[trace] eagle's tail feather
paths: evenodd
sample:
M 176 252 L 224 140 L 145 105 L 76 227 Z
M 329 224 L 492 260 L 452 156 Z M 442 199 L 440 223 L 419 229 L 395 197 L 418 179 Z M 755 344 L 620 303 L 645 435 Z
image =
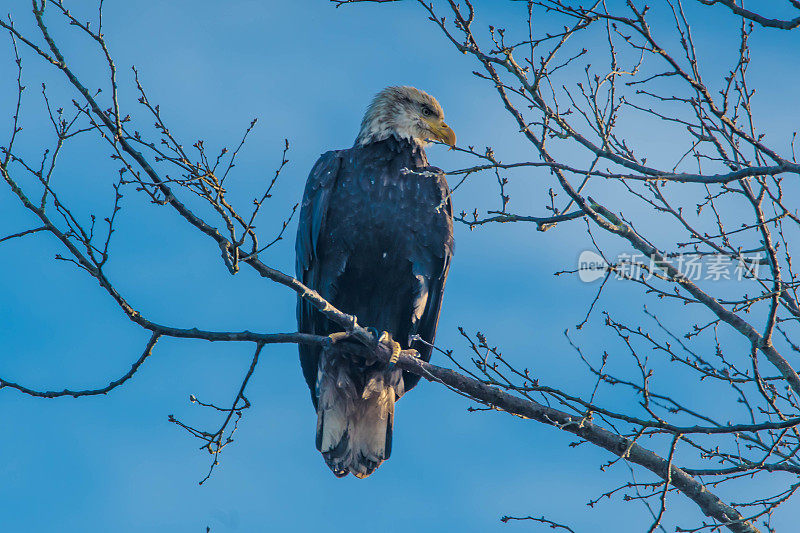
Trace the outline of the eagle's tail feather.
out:
M 367 379 L 362 390 L 351 380 L 348 364 L 328 365 L 327 371 L 320 374 L 317 432 L 316 444 L 330 469 L 338 478 L 352 473 L 359 478 L 367 478 L 391 453 L 394 407 L 397 396 L 397 382 L 401 380 L 399 371 L 374 371 Z

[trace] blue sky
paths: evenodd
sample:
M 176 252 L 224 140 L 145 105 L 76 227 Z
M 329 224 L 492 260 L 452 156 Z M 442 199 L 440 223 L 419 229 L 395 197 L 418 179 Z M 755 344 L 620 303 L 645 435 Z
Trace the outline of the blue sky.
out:
M 460 531 L 531 530 L 531 524 L 500 524 L 501 515 L 547 515 L 580 531 L 597 531 L 597 524 L 614 523 L 615 532 L 641 531 L 649 519 L 641 505 L 603 502 L 590 511 L 585 503 L 630 478 L 625 465 L 599 472 L 609 454 L 586 445 L 570 449 L 571 435 L 497 413 L 468 413 L 469 402 L 433 384 L 423 384 L 399 403 L 392 458 L 367 480 L 334 479 L 314 448 L 315 417 L 293 345 L 266 347 L 247 393 L 254 406 L 246 412 L 234 444 L 227 448 L 211 481 L 198 486 L 210 462 L 193 440 L 166 420 L 169 413 L 211 429 L 218 419 L 187 402 L 190 394 L 219 403 L 229 403 L 249 362 L 251 346 L 164 339 L 135 379 L 106 397 L 48 401 L 1 391 L 0 521 L 6 531 L 115 531 L 226 532 L 243 531 Z M 462 145 L 493 146 L 505 161 L 534 158 L 488 86 L 469 73 L 477 66 L 452 50 L 415 4 L 334 8 L 326 2 L 198 1 L 108 3 L 104 28 L 121 74 L 123 106 L 138 114 L 128 66 L 136 64 L 153 101 L 158 102 L 174 133 L 188 144 L 201 137 L 211 146 L 231 146 L 254 116 L 261 120 L 228 185 L 232 195 L 245 203 L 270 178 L 286 137 L 291 141 L 290 161 L 260 224 L 266 235 L 300 198 L 307 171 L 321 152 L 351 145 L 368 98 L 386 85 L 411 84 L 437 95 Z M 581 320 L 597 288 L 553 272 L 574 267 L 579 251 L 586 248 L 585 224 L 577 221 L 540 234 L 533 226 L 456 227 L 457 251 L 448 282 L 438 338 L 439 344 L 467 354 L 456 327 L 482 331 L 518 364 L 532 368 L 543 380 L 579 393 L 592 386 L 562 334 Z M 51 260 L 60 247 L 52 238 L 40 234 L 0 245 L 0 369 L 1 375 L 39 388 L 95 387 L 124 372 L 140 352 L 148 336 L 126 320 L 94 282 L 68 264 Z M 128 191 L 107 271 L 122 292 L 152 320 L 183 327 L 293 331 L 294 295 L 246 271 L 229 277 L 213 244 L 189 228 L 168 209 L 148 205 L 140 195 Z M 75 210 L 103 212 L 111 205 L 114 167 L 94 140 L 79 140 L 63 155 L 56 183 Z M 35 155 L 47 130 L 38 86 L 44 78 L 65 108 L 73 96 L 49 68 L 27 53 L 23 148 Z M 797 70 L 783 67 L 782 83 L 763 83 L 763 128 L 787 140 L 796 117 L 776 107 L 797 89 Z M 716 21 L 698 30 L 698 41 L 714 69 L 732 62 L 733 21 L 705 7 L 691 15 Z M 547 189 L 553 184 L 546 172 L 514 173 L 511 209 L 543 216 Z M 96 74 L 103 64 L 85 40 L 60 28 L 69 60 L 93 87 L 104 82 Z M 770 33 L 756 43 L 764 59 L 753 63 L 753 80 L 765 80 L 798 42 Z M 456 210 L 496 208 L 494 176 L 472 178 L 455 195 Z M 679 131 L 646 129 L 634 120 L 629 125 L 642 149 L 669 161 L 677 149 Z M 639 290 L 614 283 L 600 306 L 636 319 L 644 302 Z M 0 191 L 0 227 L 5 235 L 34 224 L 7 191 Z M 13 69 L 4 51 L 0 63 L 0 131 L 8 131 Z M 289 236 L 262 258 L 285 272 L 293 271 L 293 224 Z M 464 156 L 432 146 L 428 158 L 439 167 L 456 168 L 472 164 Z M 590 349 L 607 341 L 597 316 L 575 339 Z M 487 18 L 522 20 L 524 5 L 486 4 Z M 673 519 L 686 526 L 702 519 L 696 508 L 673 496 Z M 27 2 L 14 0 L 9 8 L 23 27 L 31 28 Z M 785 510 L 784 521 L 798 516 Z

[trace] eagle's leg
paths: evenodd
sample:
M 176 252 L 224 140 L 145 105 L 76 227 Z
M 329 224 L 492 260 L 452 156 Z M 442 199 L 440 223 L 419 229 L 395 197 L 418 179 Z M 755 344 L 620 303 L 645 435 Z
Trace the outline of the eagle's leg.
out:
M 379 333 L 377 329 L 373 327 L 368 327 L 367 330 L 372 334 L 375 344 L 384 344 L 390 349 L 391 353 L 390 360 L 388 364 L 390 370 L 394 368 L 402 350 L 402 346 L 392 338 L 390 333 L 386 331 Z M 335 332 L 328 335 L 328 336 L 332 345 L 342 341 L 352 338 L 353 334 L 350 332 L 344 331 L 346 332 Z
M 402 349 L 401 345 L 397 342 L 393 340 L 391 336 L 387 331 L 383 331 L 378 340 L 379 342 L 384 344 L 388 346 L 391 350 L 391 354 L 389 362 L 389 368 L 393 369 L 397 362 Z
M 327 336 L 330 340 L 331 344 L 334 344 L 341 341 L 346 340 L 352 337 L 354 329 L 357 324 L 357 318 L 353 315 L 349 315 L 350 322 L 347 326 L 345 331 L 331 333 Z M 373 331 L 373 335 L 377 338 L 377 336 Z M 368 329 L 374 329 L 373 327 Z
M 391 353 L 390 360 L 388 364 L 390 370 L 394 368 L 402 350 L 402 346 L 398 342 L 394 341 L 390 333 L 386 331 L 379 333 L 377 328 L 371 327 L 366 328 L 372 334 L 376 344 L 384 344 L 390 349 Z

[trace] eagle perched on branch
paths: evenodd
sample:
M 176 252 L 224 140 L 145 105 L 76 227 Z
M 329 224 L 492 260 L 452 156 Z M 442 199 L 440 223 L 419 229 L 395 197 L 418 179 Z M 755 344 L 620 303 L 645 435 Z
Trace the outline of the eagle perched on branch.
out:
M 424 147 L 431 139 L 455 146 L 456 136 L 444 121 L 444 112 L 435 98 L 413 87 L 388 87 L 376 95 L 366 112 L 353 148 L 326 152 L 319 159 L 309 174 L 303 198 L 296 243 L 296 277 L 342 311 L 357 317 L 359 323 L 374 329 L 376 338 L 390 348 L 395 357 L 401 349 L 415 349 L 426 362 L 430 359 L 447 274 L 454 249 L 452 211 L 449 188 L 442 170 L 428 165 Z M 395 401 L 416 385 L 420 377 L 371 358 L 368 347 L 349 339 L 326 346 L 299 345 L 301 365 L 317 414 L 316 446 L 335 475 L 341 478 L 351 472 L 360 479 L 369 476 L 391 453 Z M 325 336 L 342 330 L 300 298 L 297 312 L 299 331 Z

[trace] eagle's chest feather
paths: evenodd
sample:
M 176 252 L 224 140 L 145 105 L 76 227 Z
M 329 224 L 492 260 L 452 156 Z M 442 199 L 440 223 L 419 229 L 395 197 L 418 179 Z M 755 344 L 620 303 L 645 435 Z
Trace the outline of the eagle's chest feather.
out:
M 383 169 L 375 169 L 371 175 L 346 173 L 338 182 L 331 199 L 331 207 L 328 215 L 329 243 L 331 247 L 367 263 L 391 261 L 416 256 L 415 252 L 428 249 L 439 257 L 444 254 L 451 222 L 445 206 L 446 185 L 440 182 L 444 177 L 428 173 L 403 171 L 395 165 L 388 165 Z

